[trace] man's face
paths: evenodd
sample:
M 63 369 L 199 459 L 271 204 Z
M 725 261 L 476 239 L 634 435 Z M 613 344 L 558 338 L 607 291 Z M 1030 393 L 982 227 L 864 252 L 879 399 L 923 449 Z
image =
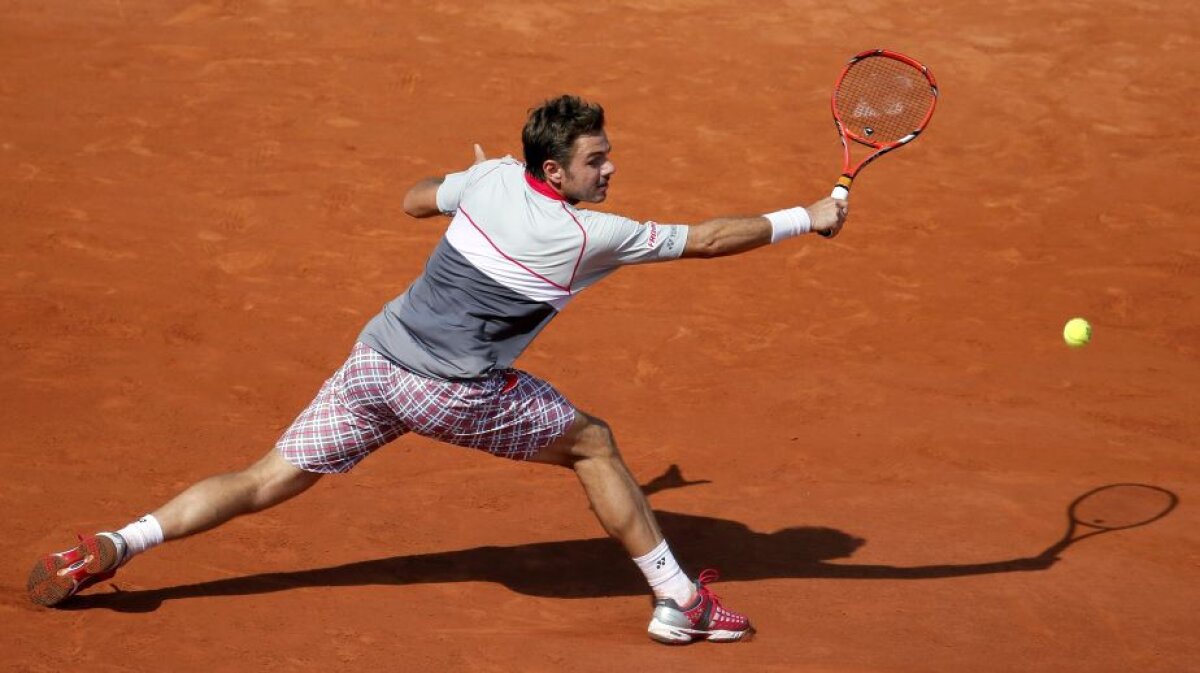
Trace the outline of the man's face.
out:
M 608 156 L 612 149 L 605 132 L 580 136 L 574 141 L 570 162 L 565 166 L 560 166 L 557 162 L 547 161 L 546 174 L 549 183 L 557 188 L 570 203 L 584 202 L 599 203 L 605 201 L 610 178 L 616 170 Z

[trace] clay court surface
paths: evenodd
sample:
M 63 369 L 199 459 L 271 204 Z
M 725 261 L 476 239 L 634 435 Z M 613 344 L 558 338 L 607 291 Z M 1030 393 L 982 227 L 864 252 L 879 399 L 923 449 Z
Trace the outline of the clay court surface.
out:
M 1168 2 L 719 2 L 651 0 L 583 3 L 53 0 L 0 6 L 0 442 L 5 541 L 0 551 L 0 643 L 4 670 L 347 671 L 1192 671 L 1200 669 L 1200 230 L 1197 215 L 1200 4 Z M 346 355 L 362 325 L 417 274 L 446 222 L 405 218 L 399 197 L 417 179 L 466 167 L 475 141 L 494 155 L 516 153 L 526 109 L 555 93 L 576 92 L 606 105 L 618 172 L 605 210 L 672 223 L 777 209 L 826 195 L 841 165 L 827 100 L 836 71 L 854 52 L 881 45 L 929 62 L 943 88 L 942 104 L 924 138 L 869 168 L 856 184 L 848 227 L 837 240 L 801 239 L 736 258 L 626 269 L 576 300 L 519 362 L 610 422 L 684 566 L 722 570 L 718 593 L 760 627 L 752 644 L 664 648 L 644 637 L 650 600 L 635 566 L 600 531 L 572 474 L 407 438 L 287 505 L 154 551 L 56 611 L 28 604 L 23 583 L 37 555 L 70 546 L 74 533 L 122 526 L 207 474 L 240 468 L 264 453 Z M 1067 504 L 1090 488 L 1120 482 L 1151 484 L 1176 494 L 1179 507 L 1152 525 L 1093 537 L 1038 559 L 1065 532 Z M 1070 351 L 1058 333 L 1073 314 L 1094 322 L 1093 344 Z

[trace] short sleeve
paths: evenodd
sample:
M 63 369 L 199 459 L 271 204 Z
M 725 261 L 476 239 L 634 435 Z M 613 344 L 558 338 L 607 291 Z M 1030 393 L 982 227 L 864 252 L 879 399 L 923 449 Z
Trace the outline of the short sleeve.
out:
M 477 164 L 465 171 L 448 174 L 444 178 L 436 193 L 437 205 L 440 211 L 446 214 L 452 214 L 457 210 L 467 189 L 482 176 L 487 174 L 504 164 L 520 163 L 509 155 L 499 159 L 488 160 Z
M 436 197 L 438 209 L 445 214 L 450 214 L 456 211 L 460 202 L 467 183 L 468 171 L 447 174 L 437 189 Z
M 588 215 L 586 219 L 588 238 L 587 244 L 597 258 L 615 266 L 648 263 L 677 259 L 683 254 L 689 228 L 685 225 L 660 224 L 652 221 L 643 223 L 620 216 L 586 211 Z

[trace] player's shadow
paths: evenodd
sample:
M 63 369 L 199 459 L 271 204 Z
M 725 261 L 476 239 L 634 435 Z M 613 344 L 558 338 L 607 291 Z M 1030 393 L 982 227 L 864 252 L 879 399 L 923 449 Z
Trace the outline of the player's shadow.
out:
M 259 594 L 308 587 L 383 585 L 491 581 L 523 594 L 559 598 L 585 598 L 645 595 L 645 582 L 622 548 L 608 537 L 523 544 L 503 547 L 490 546 L 426 554 L 404 555 L 307 570 L 266 573 L 151 590 L 103 591 L 78 596 L 60 606 L 64 609 L 104 608 L 124 612 L 144 612 L 156 610 L 163 601 L 186 598 Z M 997 573 L 1045 570 L 1053 565 L 1067 545 L 1060 541 L 1036 555 L 982 563 L 911 566 L 835 563 L 850 556 L 865 543 L 863 539 L 828 527 L 793 527 L 762 534 L 737 521 L 655 510 L 664 533 L 680 559 L 703 559 L 703 563 L 720 569 L 723 580 L 739 581 L 780 578 L 931 579 Z M 685 480 L 675 465 L 643 487 L 648 494 L 707 482 Z

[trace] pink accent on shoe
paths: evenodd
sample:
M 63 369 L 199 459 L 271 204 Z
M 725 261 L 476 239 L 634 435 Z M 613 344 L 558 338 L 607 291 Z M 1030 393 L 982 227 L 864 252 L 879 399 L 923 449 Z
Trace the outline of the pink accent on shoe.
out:
M 79 535 L 80 544 L 66 551 L 48 554 L 39 559 L 30 573 L 27 584 L 28 595 L 34 603 L 48 607 L 56 605 L 90 585 L 112 578 L 121 561 L 116 542 L 104 535 Z
M 745 632 L 750 628 L 750 622 L 748 618 L 722 606 L 719 597 L 706 585 L 719 580 L 719 573 L 714 569 L 706 569 L 700 573 L 697 579 L 697 591 L 698 595 L 695 603 L 692 607 L 683 609 L 684 613 L 696 627 L 711 631 Z
M 654 613 L 648 631 L 652 639 L 669 644 L 685 644 L 701 639 L 717 642 L 731 642 L 749 639 L 755 632 L 748 618 L 721 605 L 719 597 L 705 585 L 717 580 L 719 576 L 716 570 L 709 569 L 700 573 L 696 581 L 697 595 L 693 604 L 683 609 L 671 599 L 656 600 Z

